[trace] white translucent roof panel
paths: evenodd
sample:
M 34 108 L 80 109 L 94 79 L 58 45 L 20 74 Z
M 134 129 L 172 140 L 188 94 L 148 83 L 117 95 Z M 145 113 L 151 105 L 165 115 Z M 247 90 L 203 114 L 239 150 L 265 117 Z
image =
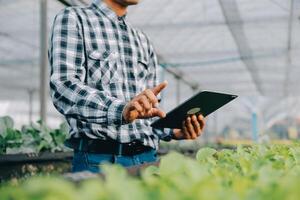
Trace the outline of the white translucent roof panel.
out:
M 299 100 L 300 92 L 300 0 L 294 0 L 293 13 L 290 5 L 292 1 L 268 0 L 191 0 L 187 1 L 177 0 L 142 0 L 138 6 L 129 7 L 128 20 L 132 25 L 141 29 L 150 37 L 160 58 L 160 64 L 170 69 L 179 71 L 184 79 L 199 85 L 199 89 L 212 90 L 234 93 L 240 95 L 240 100 L 224 109 L 234 114 L 231 118 L 219 113 L 219 117 L 225 122 L 241 116 L 247 121 L 251 117 L 251 113 L 244 114 L 249 98 L 258 99 L 251 106 L 266 112 L 266 123 L 271 124 L 270 116 L 279 111 L 272 107 L 294 106 L 294 110 L 289 114 L 294 115 L 300 112 L 300 105 L 292 102 Z M 28 101 L 30 90 L 34 93 L 33 97 L 38 103 L 39 74 L 39 0 L 0 0 L 0 100 L 6 111 L 12 110 L 17 113 L 17 106 L 8 107 L 9 102 Z M 170 83 L 164 97 L 169 100 L 165 106 L 168 111 L 177 104 L 177 82 L 171 74 L 164 72 L 164 76 Z M 54 15 L 66 6 L 55 0 L 48 0 L 48 27 L 50 31 Z M 180 82 L 180 102 L 191 96 L 194 92 L 186 83 Z M 270 101 L 275 97 L 282 99 L 282 103 Z M 20 103 L 22 108 L 20 112 L 27 112 L 28 108 Z M 70 3 L 79 2 L 83 0 L 66 0 Z M 289 101 L 281 97 L 287 96 L 293 100 Z M 38 114 L 38 109 L 34 112 Z M 89 0 L 83 1 L 90 3 Z
M 186 3 L 183 5 L 182 1 L 162 1 L 154 0 L 152 1 L 143 1 L 140 6 L 132 9 L 133 13 L 129 14 L 130 19 L 150 36 L 155 45 L 157 51 L 163 59 L 163 63 L 178 64 L 188 76 L 199 75 L 198 82 L 203 86 L 210 88 L 215 88 L 218 84 L 227 86 L 229 91 L 233 87 L 241 89 L 238 93 L 243 94 L 248 92 L 250 88 L 260 90 L 249 94 L 275 96 L 285 95 L 287 91 L 291 95 L 299 95 L 300 89 L 294 84 L 299 82 L 290 71 L 298 72 L 296 68 L 299 62 L 299 58 L 294 53 L 297 49 L 299 38 L 299 1 L 294 1 L 292 20 L 292 27 L 289 31 L 290 9 L 290 1 L 275 1 L 265 0 L 243 1 L 239 0 L 219 1 L 198 1 Z M 201 83 L 201 80 L 205 80 L 205 76 L 201 78 L 201 68 L 206 65 L 210 68 L 211 78 L 215 72 L 219 75 L 218 79 L 209 78 L 211 82 Z M 235 66 L 237 59 L 241 60 L 240 67 L 236 69 L 237 74 L 229 67 L 221 70 L 217 67 L 213 68 L 212 66 L 219 65 L 223 62 L 230 66 Z M 238 14 L 227 13 L 222 9 L 221 5 L 230 11 L 234 11 L 235 5 L 237 9 Z M 287 52 L 288 40 L 290 34 L 291 36 L 291 50 Z M 291 56 L 290 63 L 286 60 L 289 53 Z M 194 66 L 195 70 L 187 70 L 190 66 Z M 228 82 L 228 78 L 235 81 Z M 237 16 L 240 18 L 232 18 L 232 16 Z
M 214 87 L 219 83 L 226 83 L 228 75 L 238 82 L 242 85 L 252 79 L 257 88 L 262 88 L 262 95 L 274 95 L 271 85 L 278 84 L 276 95 L 285 93 L 280 86 L 288 81 L 288 91 L 293 91 L 292 95 L 299 95 L 297 88 L 298 81 L 295 76 L 298 72 L 299 57 L 297 53 L 300 43 L 299 34 L 300 30 L 299 23 L 299 1 L 294 0 L 294 16 L 292 16 L 291 51 L 290 65 L 287 61 L 287 49 L 289 33 L 290 2 L 286 1 L 275 1 L 265 0 L 243 1 L 239 0 L 221 1 L 214 0 L 181 2 L 181 0 L 152 0 L 150 1 L 141 1 L 140 5 L 130 8 L 128 16 L 130 22 L 144 31 L 150 36 L 161 59 L 161 63 L 175 64 L 181 67 L 193 67 L 200 72 L 202 67 L 206 65 L 213 75 L 214 71 L 219 74 L 224 73 L 223 79 L 218 78 L 215 84 L 212 78 L 210 83 L 206 82 L 205 87 Z M 0 23 L 1 27 L 0 36 L 1 40 L 0 47 L 0 68 L 1 86 L 9 85 L 13 88 L 29 88 L 38 89 L 39 24 L 39 0 L 0 1 Z M 252 60 L 249 67 L 249 62 L 245 64 L 245 58 L 241 59 L 241 38 L 237 40 L 230 29 L 233 25 L 236 30 L 242 30 L 245 37 L 241 37 L 250 52 L 246 60 Z M 54 0 L 48 2 L 49 21 L 48 25 L 49 29 L 56 13 L 65 6 Z M 229 8 L 237 5 L 239 18 L 233 19 L 224 16 L 224 11 L 220 5 L 225 5 Z M 239 59 L 239 68 L 224 67 L 219 71 L 218 65 L 235 66 Z M 7 84 L 11 79 L 5 75 L 9 71 L 15 82 Z M 241 94 L 246 91 L 241 86 Z M 225 84 L 233 87 L 237 88 L 236 85 Z M 183 70 L 188 75 L 190 70 Z M 242 70 L 244 75 L 240 76 Z M 201 78 L 198 83 L 201 84 Z
M 185 25 L 186 23 L 191 24 L 196 24 L 194 23 L 202 24 L 206 24 L 209 22 L 217 23 L 223 21 L 220 8 L 218 5 L 218 1 L 214 0 L 194 1 L 191 3 L 187 3 L 180 0 L 154 0 L 152 1 L 142 1 L 138 7 L 134 7 L 130 8 L 129 17 L 135 21 L 137 25 L 141 26 L 152 25 L 161 25 L 159 26 L 168 25 L 166 26 L 182 24 Z M 141 17 L 134 18 L 139 15 Z
M 245 68 L 242 62 L 237 61 L 235 62 L 218 64 L 216 65 L 205 65 L 197 67 L 185 67 L 188 69 L 184 71 L 186 71 L 190 79 L 199 81 L 201 89 L 210 89 L 220 91 L 235 93 L 242 95 L 258 95 L 254 85 L 251 77 Z
M 23 93 L 17 91 L 30 90 L 38 90 L 39 86 L 39 68 L 38 64 L 39 60 L 39 27 L 40 23 L 39 18 L 39 0 L 14 0 L 12 1 L 0 1 L 0 28 L 1 26 L 0 35 L 0 91 L 2 90 L 6 92 L 1 92 L 0 99 L 12 99 L 10 98 L 17 99 L 23 97 Z M 62 4 L 56 1 L 48 1 L 48 28 L 50 29 L 55 14 L 64 7 Z
M 158 54 L 162 56 L 167 62 L 172 63 L 183 63 L 197 61 L 210 61 L 216 59 L 222 59 L 230 57 L 236 57 L 239 55 L 231 36 L 230 33 L 225 25 L 218 25 L 214 26 L 195 27 L 189 26 L 178 29 L 176 27 L 160 29 L 146 30 L 151 39 L 155 45 Z M 212 32 L 216 32 L 213 35 Z M 163 43 L 160 41 L 165 41 Z

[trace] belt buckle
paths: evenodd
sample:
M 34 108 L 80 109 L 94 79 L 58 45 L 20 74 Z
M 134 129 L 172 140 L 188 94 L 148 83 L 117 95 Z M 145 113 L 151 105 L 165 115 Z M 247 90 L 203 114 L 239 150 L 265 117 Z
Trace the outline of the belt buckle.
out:
M 128 155 L 130 156 L 138 154 L 144 151 L 143 150 L 143 149 L 141 145 L 138 145 L 138 141 L 132 141 L 132 142 L 125 144 L 121 144 L 123 143 L 118 144 L 118 155 Z
M 139 149 L 137 147 L 137 142 L 135 141 L 133 141 L 129 143 L 123 145 L 123 149 L 122 153 L 123 153 L 130 156 L 137 154 L 139 151 Z
M 137 144 L 137 142 L 135 141 L 133 141 L 129 143 L 128 146 L 133 146 Z

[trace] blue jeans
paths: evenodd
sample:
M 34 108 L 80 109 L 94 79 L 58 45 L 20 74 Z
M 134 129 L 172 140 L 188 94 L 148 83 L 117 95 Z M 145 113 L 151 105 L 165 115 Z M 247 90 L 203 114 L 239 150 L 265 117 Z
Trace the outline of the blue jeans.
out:
M 150 151 L 132 156 L 124 156 L 108 154 L 99 154 L 83 152 L 78 151 L 74 152 L 74 155 L 72 165 L 72 172 L 91 171 L 89 172 L 97 173 L 101 172 L 101 165 L 105 163 L 119 164 L 125 167 L 128 167 L 136 165 L 140 165 L 146 163 L 153 162 L 157 161 L 157 154 L 155 150 L 150 150 Z

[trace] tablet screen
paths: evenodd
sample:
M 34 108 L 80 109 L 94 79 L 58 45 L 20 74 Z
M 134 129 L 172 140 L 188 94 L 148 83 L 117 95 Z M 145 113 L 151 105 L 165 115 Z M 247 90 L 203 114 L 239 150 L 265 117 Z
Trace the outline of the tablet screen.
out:
M 202 91 L 192 97 L 169 112 L 167 114 L 165 118 L 158 119 L 151 124 L 152 127 L 157 128 L 181 128 L 183 120 L 185 120 L 187 116 L 191 115 L 196 114 L 196 115 L 201 114 L 205 117 L 231 101 L 237 97 L 237 95 L 221 93 L 208 91 Z

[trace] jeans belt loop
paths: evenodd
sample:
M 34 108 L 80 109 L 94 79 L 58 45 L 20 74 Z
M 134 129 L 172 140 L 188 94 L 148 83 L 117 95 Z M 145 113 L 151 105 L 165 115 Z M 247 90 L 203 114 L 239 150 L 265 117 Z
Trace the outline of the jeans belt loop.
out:
M 121 143 L 119 144 L 118 145 L 118 155 L 122 155 L 122 143 Z
M 80 139 L 79 144 L 79 150 L 80 152 L 84 149 L 82 149 L 83 143 L 83 139 Z

